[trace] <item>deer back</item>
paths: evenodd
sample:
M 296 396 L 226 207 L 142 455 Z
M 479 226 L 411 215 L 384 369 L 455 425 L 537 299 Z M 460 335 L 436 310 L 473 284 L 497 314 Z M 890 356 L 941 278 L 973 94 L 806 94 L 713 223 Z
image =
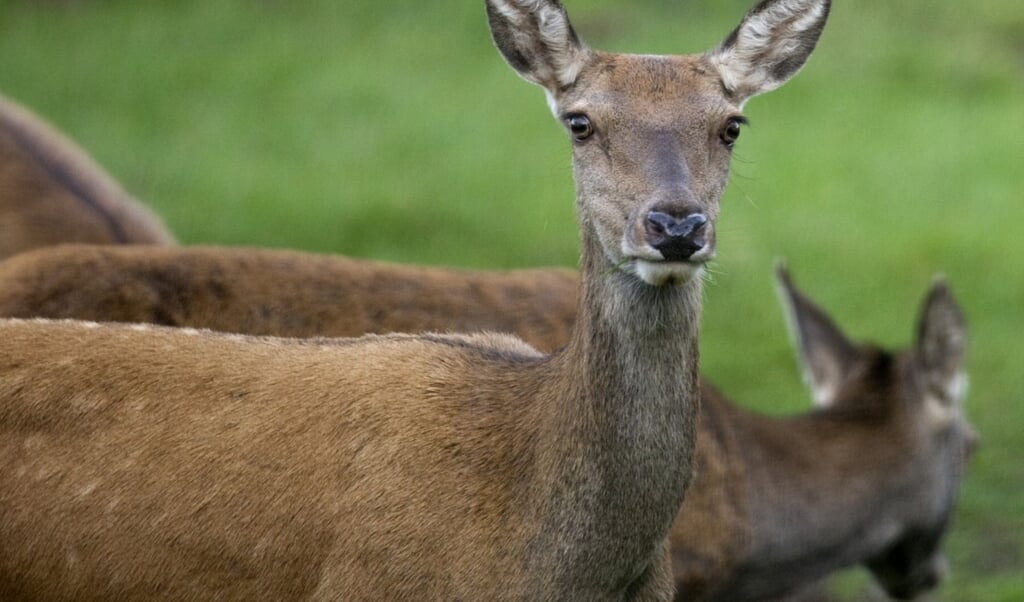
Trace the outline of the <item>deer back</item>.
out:
M 537 348 L 551 351 L 567 343 L 576 312 L 577 273 L 566 268 L 489 271 L 412 266 L 291 251 L 220 247 L 186 247 L 63 245 L 27 252 L 0 262 L 0 315 L 10 317 L 48 317 L 112 322 L 141 322 L 172 326 L 187 326 L 235 333 L 297 337 L 338 337 L 391 332 L 473 332 L 478 331 L 513 332 Z

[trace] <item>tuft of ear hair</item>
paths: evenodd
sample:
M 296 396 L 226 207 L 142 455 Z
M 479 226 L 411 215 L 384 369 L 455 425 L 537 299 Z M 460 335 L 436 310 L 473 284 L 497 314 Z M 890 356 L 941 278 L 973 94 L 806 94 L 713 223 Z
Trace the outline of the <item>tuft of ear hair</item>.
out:
M 797 73 L 807 60 L 814 49 L 825 25 L 831 6 L 830 0 L 764 0 L 747 13 L 737 28 L 717 47 L 707 54 L 709 61 L 718 69 L 724 87 L 740 105 L 751 97 L 777 88 Z

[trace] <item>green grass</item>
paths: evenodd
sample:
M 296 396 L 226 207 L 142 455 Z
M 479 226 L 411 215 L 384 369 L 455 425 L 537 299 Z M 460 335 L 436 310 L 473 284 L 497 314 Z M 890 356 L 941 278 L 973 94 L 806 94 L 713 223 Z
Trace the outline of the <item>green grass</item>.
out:
M 37 110 L 75 138 L 131 190 L 161 213 L 182 241 L 290 247 L 409 262 L 484 267 L 575 265 L 577 250 L 567 141 L 551 119 L 540 91 L 515 77 L 490 46 L 481 1 L 199 1 L 0 1 L 0 90 Z M 751 126 L 740 139 L 720 222 L 719 258 L 707 295 L 702 344 L 703 372 L 736 400 L 772 413 L 793 412 L 806 407 L 773 293 L 770 267 L 775 256 L 786 257 L 799 284 L 831 311 L 851 335 L 897 346 L 909 342 L 917 306 L 933 273 L 946 273 L 969 317 L 971 393 L 966 407 L 984 442 L 972 464 L 948 546 L 954 572 L 935 600 L 1015 600 L 1024 596 L 1024 374 L 1021 349 L 1024 267 L 1024 14 L 1011 0 L 904 2 L 862 0 L 837 3 L 820 45 L 805 71 L 784 88 L 748 103 Z M 579 31 L 594 47 L 635 52 L 691 52 L 712 46 L 734 26 L 748 3 L 737 0 L 567 0 Z

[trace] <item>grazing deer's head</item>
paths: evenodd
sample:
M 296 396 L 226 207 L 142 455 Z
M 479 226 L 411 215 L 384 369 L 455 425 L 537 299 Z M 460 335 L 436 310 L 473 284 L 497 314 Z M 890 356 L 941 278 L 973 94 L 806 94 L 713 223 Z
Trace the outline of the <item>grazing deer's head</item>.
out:
M 944 279 L 935 279 L 920 309 L 914 346 L 894 355 L 875 346 L 851 343 L 826 314 L 796 290 L 783 267 L 779 269 L 780 294 L 788 308 L 791 330 L 797 345 L 805 379 L 818 405 L 830 412 L 868 412 L 888 422 L 887 436 L 881 444 L 878 481 L 884 482 L 890 498 L 880 501 L 890 513 L 880 549 L 865 564 L 890 596 L 906 600 L 936 586 L 942 579 L 946 564 L 939 547 L 952 514 L 965 462 L 976 445 L 976 436 L 961 408 L 966 389 L 964 366 L 966 331 L 964 317 Z M 863 458 L 864 463 L 878 460 Z
M 745 121 L 741 111 L 746 99 L 779 86 L 800 70 L 816 44 L 830 8 L 829 0 L 765 0 L 749 12 L 735 31 L 717 47 L 703 54 L 679 56 L 611 54 L 590 49 L 579 40 L 558 0 L 486 0 L 493 39 L 506 60 L 522 77 L 545 88 L 552 112 L 565 127 L 572 141 L 578 208 L 585 243 L 593 235 L 608 263 L 655 285 L 688 281 L 715 252 L 715 223 L 720 195 L 726 183 L 731 150 Z

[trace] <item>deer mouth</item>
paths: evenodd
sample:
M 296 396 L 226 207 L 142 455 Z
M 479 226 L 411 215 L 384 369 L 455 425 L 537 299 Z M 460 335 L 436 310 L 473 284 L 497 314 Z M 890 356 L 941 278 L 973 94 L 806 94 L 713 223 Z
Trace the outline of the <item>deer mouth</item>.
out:
M 621 251 L 622 255 L 618 263 L 620 269 L 635 276 L 645 283 L 654 286 L 679 285 L 702 276 L 706 264 L 713 259 L 715 254 L 713 244 L 708 243 L 685 259 L 679 260 L 667 260 L 659 251 L 649 246 L 634 246 L 624 240 Z
M 685 283 L 702 275 L 704 270 L 704 265 L 708 259 L 691 258 L 684 261 L 653 260 L 641 258 L 634 258 L 628 262 L 632 273 L 646 283 L 655 286 L 677 285 Z
M 715 244 L 712 225 L 702 216 L 698 224 L 683 224 L 679 226 L 678 235 L 676 230 L 669 230 L 667 235 L 661 231 L 666 228 L 656 221 L 649 220 L 645 227 L 636 231 L 633 236 L 626 234 L 620 248 L 623 259 L 619 265 L 646 283 L 655 286 L 683 284 L 702 275 L 705 264 L 715 257 Z

